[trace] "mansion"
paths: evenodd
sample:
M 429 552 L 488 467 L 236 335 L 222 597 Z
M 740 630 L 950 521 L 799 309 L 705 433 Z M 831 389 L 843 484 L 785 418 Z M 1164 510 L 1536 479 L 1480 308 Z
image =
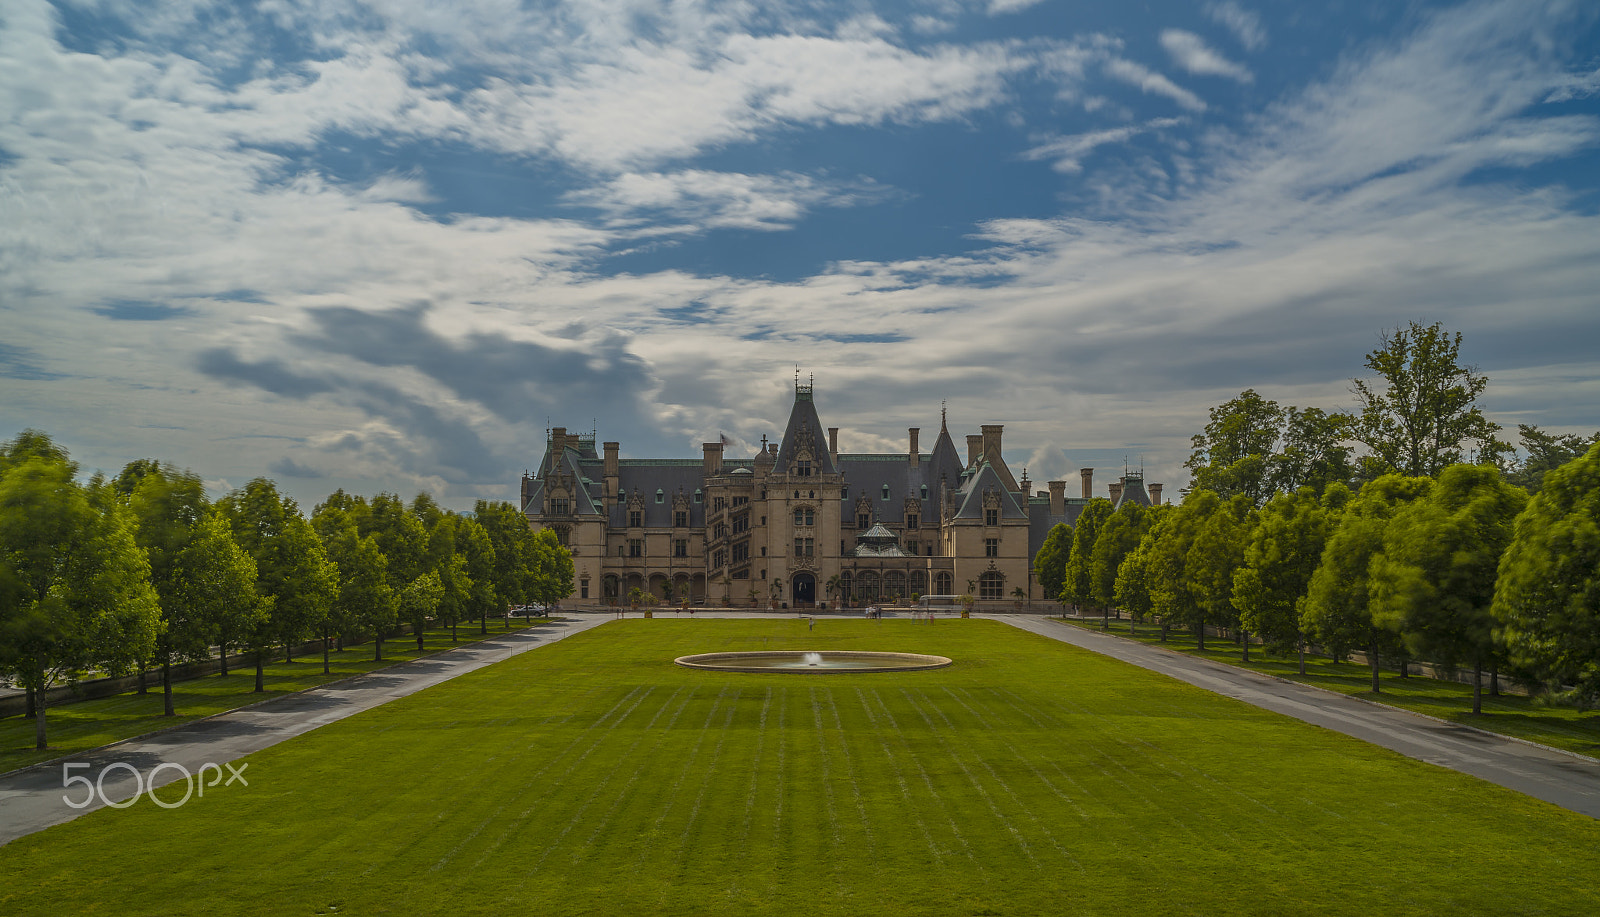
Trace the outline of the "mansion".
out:
M 699 459 L 620 459 L 618 442 L 606 442 L 597 454 L 594 438 L 553 428 L 537 472 L 522 477 L 521 506 L 533 529 L 551 528 L 573 554 L 575 600 L 625 605 L 637 589 L 667 603 L 766 605 L 795 608 L 865 604 L 924 595 L 971 594 L 984 601 L 1043 598 L 1032 576 L 1032 559 L 1055 523 L 1072 525 L 1091 495 L 1093 469 L 1082 469 L 1082 496 L 1067 498 L 1065 481 L 1048 481 L 1048 489 L 1031 494 L 1026 473 L 1017 481 L 1002 457 L 1002 425 L 988 423 L 967 437 L 963 460 L 943 420 L 930 453 L 919 450 L 919 428 L 911 427 L 905 453 L 869 454 L 839 452 L 837 428 L 823 428 L 814 405 L 812 385 L 795 383 L 795 399 L 781 442 L 763 442 L 752 458 L 725 457 L 723 443 L 706 443 Z M 1159 502 L 1161 484 L 1143 485 L 1142 475 L 1125 475 L 1110 487 L 1113 504 Z

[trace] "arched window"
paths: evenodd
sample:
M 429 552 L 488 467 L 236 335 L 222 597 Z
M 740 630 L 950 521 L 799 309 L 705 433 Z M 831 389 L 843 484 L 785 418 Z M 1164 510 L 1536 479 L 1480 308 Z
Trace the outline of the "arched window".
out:
M 944 595 L 948 595 L 953 594 L 953 578 L 951 573 L 947 571 L 942 571 L 937 573 L 935 578 L 936 590 L 935 594 Z
M 979 598 L 986 600 L 1003 598 L 1004 576 L 997 571 L 989 571 L 982 574 L 979 579 Z
M 858 600 L 864 602 L 876 601 L 879 596 L 879 578 L 876 572 L 870 571 L 862 571 L 857 576 L 855 586 L 855 595 Z
M 909 584 L 910 594 L 922 595 L 927 593 L 927 577 L 925 571 L 917 570 L 911 573 L 909 579 Z
M 886 597 L 898 596 L 902 597 L 906 595 L 906 582 L 904 573 L 900 571 L 890 571 L 885 574 L 883 591 Z

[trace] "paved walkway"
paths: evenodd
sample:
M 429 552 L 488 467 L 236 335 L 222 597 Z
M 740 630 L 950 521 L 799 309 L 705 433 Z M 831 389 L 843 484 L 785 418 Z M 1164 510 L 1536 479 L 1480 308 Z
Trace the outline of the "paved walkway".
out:
M 1594 818 L 1600 818 L 1600 761 L 1580 757 L 1292 682 L 1282 681 L 1243 669 L 1034 616 L 981 615 L 1178 679 L 1190 684 L 1394 750 L 1409 757 L 1463 772 Z
M 107 766 L 120 761 L 137 769 L 142 778 L 163 762 L 176 762 L 193 774 L 206 762 L 223 767 L 222 778 L 232 777 L 225 768 L 230 762 L 300 734 L 610 621 L 609 615 L 586 615 L 580 619 L 540 625 L 319 687 L 252 705 L 149 736 L 135 738 L 72 757 L 90 766 L 73 768 L 71 775 L 95 781 Z M 82 782 L 65 787 L 62 761 L 22 769 L 0 779 L 0 845 L 94 810 L 104 804 L 98 796 L 86 808 L 74 809 L 63 800 L 64 795 L 76 803 L 88 795 Z M 135 794 L 136 780 L 127 767 L 117 767 L 104 774 L 103 795 L 115 802 L 124 802 Z M 183 778 L 177 768 L 163 768 L 155 780 L 157 786 Z M 183 796 L 175 787 L 159 796 L 169 803 Z M 252 777 L 246 768 L 241 775 L 246 782 Z M 216 779 L 208 769 L 208 784 Z

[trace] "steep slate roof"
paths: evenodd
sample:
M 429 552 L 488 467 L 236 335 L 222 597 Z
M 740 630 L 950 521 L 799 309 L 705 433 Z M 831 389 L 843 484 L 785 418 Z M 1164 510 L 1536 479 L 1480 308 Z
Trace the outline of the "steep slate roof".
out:
M 611 509 L 609 520 L 612 527 L 625 527 L 627 523 L 628 501 L 635 492 L 642 494 L 644 506 L 643 525 L 647 527 L 670 527 L 673 522 L 673 497 L 680 491 L 691 500 L 689 508 L 689 526 L 704 525 L 704 502 L 693 503 L 693 494 L 703 487 L 702 461 L 698 459 L 623 459 L 618 462 L 619 500 Z
M 1001 518 L 1027 518 L 1028 514 L 1018 503 L 1015 495 L 1005 489 L 1003 482 L 995 468 L 987 462 L 981 462 L 958 493 L 957 500 L 960 506 L 954 517 L 960 519 L 981 519 L 983 515 L 983 493 L 988 490 L 998 491 L 1001 496 Z
M 1114 507 L 1120 507 L 1125 503 L 1132 502 L 1147 508 L 1151 507 L 1152 503 L 1144 486 L 1142 475 L 1135 475 L 1125 474 L 1120 481 L 1124 486 Z
M 813 459 L 816 463 L 814 473 L 831 474 L 836 470 L 832 462 L 824 429 L 816 412 L 810 386 L 797 385 L 795 399 L 776 459 L 775 469 L 780 473 L 785 473 L 798 452 L 801 440 L 810 442 Z

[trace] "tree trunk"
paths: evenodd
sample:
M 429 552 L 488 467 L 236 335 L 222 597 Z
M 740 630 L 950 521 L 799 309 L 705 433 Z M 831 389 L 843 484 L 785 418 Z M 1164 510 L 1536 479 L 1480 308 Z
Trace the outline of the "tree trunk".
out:
M 1368 658 L 1371 674 L 1371 691 L 1376 694 L 1381 693 L 1380 674 L 1380 659 L 1377 647 L 1377 641 L 1375 637 L 1369 641 Z
M 162 668 L 162 683 L 164 698 L 164 716 L 175 716 L 172 687 L 170 657 L 163 659 Z
M 1490 695 L 1496 697 L 1500 696 L 1498 677 L 1498 663 L 1491 664 L 1490 675 Z
M 1130 622 L 1129 633 L 1130 637 L 1136 636 L 1136 619 L 1130 614 Z
M 1247 663 L 1250 661 L 1249 650 L 1249 632 L 1245 630 L 1240 631 L 1242 651 L 1242 661 Z
M 141 662 L 138 675 L 138 681 L 137 694 L 142 695 L 147 695 L 147 690 L 146 676 L 147 668 L 145 664 Z
M 1197 649 L 1203 653 L 1205 649 L 1205 625 L 1203 621 L 1196 626 L 1197 642 Z
M 487 617 L 486 608 L 481 610 L 480 625 L 480 635 L 485 635 L 488 633 L 487 628 Z
M 1109 605 L 1103 609 L 1103 625 L 1102 627 L 1103 631 L 1109 631 L 1110 610 Z
M 47 703 L 44 690 L 35 691 L 37 699 L 34 712 L 36 745 L 36 749 L 44 749 L 48 748 L 46 734 L 46 707 Z
M 285 663 L 292 663 L 291 648 L 290 643 L 286 641 L 284 645 L 285 653 Z
M 1481 715 L 1482 677 L 1482 667 L 1481 663 L 1475 663 L 1474 673 L 1473 696 L 1473 715 Z
M 36 708 L 35 693 L 32 689 L 25 690 L 25 717 L 31 719 L 35 714 Z
M 1165 617 L 1163 617 L 1160 626 L 1160 642 L 1167 642 L 1168 638 L 1169 626 Z
M 1306 643 L 1302 640 L 1298 642 L 1299 669 L 1299 673 L 1302 677 L 1306 675 Z
M 457 629 L 457 622 L 452 619 L 451 626 L 451 635 L 452 643 L 458 642 Z
M 257 647 L 255 654 L 255 693 L 264 693 L 264 661 L 266 653 L 264 647 Z
M 380 630 L 375 637 L 375 661 L 382 661 L 382 642 L 383 638 Z
M 228 664 L 227 644 L 223 643 L 219 645 L 219 677 L 227 677 L 229 673 Z
M 1409 678 L 1409 657 L 1405 655 L 1401 655 L 1399 663 L 1399 674 L 1401 678 Z
M 419 653 L 424 652 L 425 651 L 424 644 L 424 630 L 419 626 L 416 631 L 417 645 Z
M 332 641 L 332 636 L 325 633 L 322 643 L 324 670 L 325 675 L 330 674 L 329 645 Z

